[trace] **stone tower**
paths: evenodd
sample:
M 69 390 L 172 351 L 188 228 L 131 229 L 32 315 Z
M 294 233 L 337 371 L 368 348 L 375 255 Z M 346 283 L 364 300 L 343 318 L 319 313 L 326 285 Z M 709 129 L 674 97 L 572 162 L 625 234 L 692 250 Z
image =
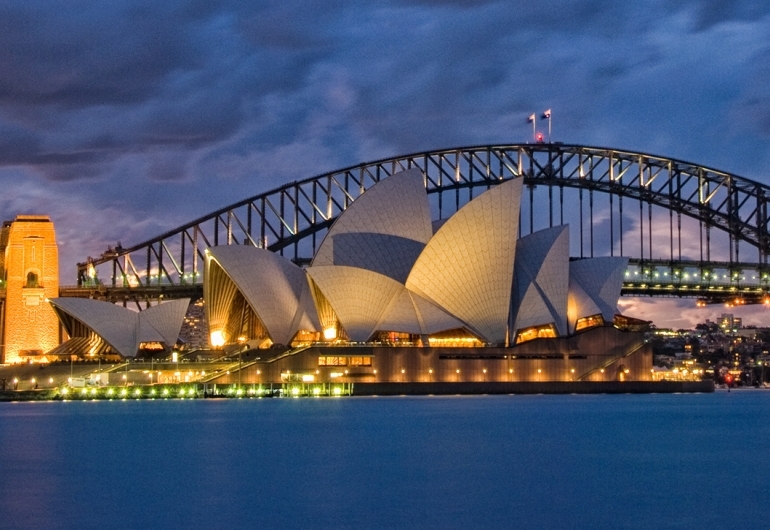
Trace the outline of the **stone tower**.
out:
M 58 253 L 53 222 L 47 216 L 31 215 L 18 215 L 15 220 L 4 222 L 0 234 L 0 292 L 5 291 L 5 299 L 0 298 L 0 341 L 3 363 L 9 364 L 39 360 L 43 354 L 59 344 L 59 323 L 53 308 L 44 300 L 59 296 Z

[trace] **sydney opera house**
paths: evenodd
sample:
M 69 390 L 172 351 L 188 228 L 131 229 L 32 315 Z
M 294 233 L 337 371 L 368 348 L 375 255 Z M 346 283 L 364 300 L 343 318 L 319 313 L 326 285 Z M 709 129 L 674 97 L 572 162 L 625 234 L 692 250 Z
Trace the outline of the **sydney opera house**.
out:
M 333 223 L 308 267 L 302 267 L 269 250 L 246 245 L 216 246 L 206 250 L 204 297 L 211 346 L 224 353 L 247 357 L 247 366 L 241 365 L 237 380 L 244 383 L 329 382 L 614 381 L 649 380 L 653 357 L 635 320 L 616 314 L 627 259 L 610 257 L 570 260 L 569 226 L 557 226 L 519 237 L 521 178 L 501 182 L 476 197 L 447 219 L 433 220 L 421 170 L 399 172 L 379 182 L 356 199 Z M 51 355 L 85 352 L 89 355 L 132 357 L 143 350 L 168 352 L 176 343 L 190 300 L 170 301 L 137 313 L 107 302 L 73 298 L 57 298 L 50 301 L 68 337 Z M 235 375 L 227 373 L 218 382 L 236 382 Z
M 304 268 L 266 249 L 239 245 L 211 247 L 206 252 L 204 295 L 212 346 L 248 350 L 253 360 L 240 376 L 250 382 L 333 382 L 572 381 L 649 380 L 652 354 L 634 320 L 615 314 L 627 260 L 623 258 L 569 259 L 569 226 L 558 226 L 519 237 L 521 178 L 501 182 L 473 199 L 449 218 L 433 221 L 421 171 L 407 170 L 382 180 L 355 200 L 332 225 L 308 267 Z

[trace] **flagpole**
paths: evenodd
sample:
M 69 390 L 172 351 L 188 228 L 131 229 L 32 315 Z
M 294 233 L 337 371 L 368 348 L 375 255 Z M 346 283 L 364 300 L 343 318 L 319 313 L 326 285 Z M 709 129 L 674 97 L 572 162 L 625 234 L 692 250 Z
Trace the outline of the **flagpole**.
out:
M 532 121 L 533 127 L 533 142 L 536 142 L 536 123 L 537 119 L 533 119 Z
M 551 138 L 552 127 L 551 126 L 551 114 L 549 111 L 548 122 L 548 139 L 549 143 L 552 143 Z
M 541 121 L 543 119 L 547 119 L 548 121 L 548 143 L 552 143 L 552 111 L 549 107 L 549 109 L 545 110 L 540 117 Z

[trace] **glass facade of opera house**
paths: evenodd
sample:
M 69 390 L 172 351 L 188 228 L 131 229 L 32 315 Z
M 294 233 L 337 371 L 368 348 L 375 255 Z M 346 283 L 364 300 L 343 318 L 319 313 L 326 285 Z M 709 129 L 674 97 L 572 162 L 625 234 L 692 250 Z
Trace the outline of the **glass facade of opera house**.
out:
M 330 228 L 309 266 L 303 268 L 266 249 L 243 245 L 210 247 L 206 252 L 204 287 L 205 309 L 212 347 L 246 356 L 247 363 L 239 375 L 241 383 L 289 382 L 552 381 L 649 380 L 653 357 L 640 329 L 644 323 L 616 314 L 627 259 L 611 257 L 569 260 L 569 226 L 557 226 L 519 237 L 521 179 L 503 181 L 472 199 L 448 219 L 432 220 L 422 173 L 414 168 L 383 179 L 350 204 Z M 123 323 L 126 352 L 136 348 L 137 341 L 170 336 L 177 320 L 184 317 L 180 304 L 160 312 L 167 304 L 153 308 L 158 314 Z M 69 331 L 77 320 L 111 344 L 121 335 L 112 329 L 119 320 L 97 322 L 82 301 L 59 299 L 52 302 Z M 226 375 L 217 382 L 228 383 Z

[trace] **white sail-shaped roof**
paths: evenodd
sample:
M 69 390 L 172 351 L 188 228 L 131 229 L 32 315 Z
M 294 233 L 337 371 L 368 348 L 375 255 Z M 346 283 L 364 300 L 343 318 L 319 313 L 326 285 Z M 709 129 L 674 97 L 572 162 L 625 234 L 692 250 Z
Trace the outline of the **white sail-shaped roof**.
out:
M 382 274 L 359 268 L 343 266 L 314 266 L 307 269 L 308 273 L 331 305 L 345 331 L 353 342 L 366 342 L 376 330 L 386 311 L 403 289 L 402 284 Z
M 56 298 L 49 301 L 55 309 L 70 316 L 89 328 L 123 356 L 135 356 L 142 342 L 161 342 L 172 348 L 177 340 L 189 305 L 190 299 L 181 299 L 162 303 L 138 313 L 111 303 L 97 300 L 76 298 Z
M 410 294 L 406 288 L 402 287 L 399 294 L 396 295 L 378 323 L 377 330 L 388 331 L 394 331 L 421 335 L 425 333 L 420 323 L 412 300 Z
M 464 322 L 469 329 L 489 343 L 504 344 L 506 339 L 511 298 L 511 288 L 518 232 L 521 189 L 521 179 L 514 179 L 494 186 L 464 206 L 440 227 L 418 258 L 406 282 L 407 288 L 423 296 Z
M 402 332 L 423 335 L 429 335 L 451 329 L 463 328 L 464 324 L 460 321 L 415 293 L 404 287 L 402 291 L 386 312 L 382 319 L 377 326 L 377 330 Z
M 403 283 L 416 259 L 432 235 L 430 211 L 422 173 L 419 169 L 411 169 L 393 175 L 377 183 L 360 196 L 339 216 L 326 235 L 313 260 L 312 266 L 342 265 L 375 271 Z
M 566 224 L 538 231 L 519 239 L 517 245 L 514 273 L 512 309 L 514 328 L 514 332 L 533 326 L 554 324 L 559 335 L 568 335 L 567 316 L 569 281 L 569 232 Z
M 451 329 L 465 328 L 464 323 L 416 293 L 409 291 L 409 295 L 413 302 L 423 335 L 428 335 Z
M 139 314 L 135 312 L 108 302 L 82 298 L 56 298 L 49 301 L 56 309 L 69 315 L 91 329 L 121 355 L 133 357 L 137 354 L 139 343 L 138 337 L 139 329 Z
M 569 267 L 570 283 L 576 284 L 588 296 L 595 307 L 599 309 L 605 321 L 612 322 L 617 310 L 617 303 L 621 293 L 624 272 L 628 265 L 628 258 L 620 257 L 600 257 L 571 261 Z M 584 302 L 576 308 L 576 319 L 598 314 L 590 304 Z M 579 291 L 575 288 L 571 287 L 575 294 L 576 304 L 581 299 Z M 570 326 L 575 326 L 573 321 Z
M 233 246 L 210 247 L 207 251 L 207 270 L 206 281 L 216 282 L 217 278 L 212 278 L 211 261 L 215 261 L 245 299 L 264 325 L 273 343 L 288 344 L 299 329 L 315 331 L 320 329 L 304 271 L 290 261 L 268 250 L 250 246 Z M 216 307 L 207 307 L 207 311 L 214 314 L 222 313 Z M 219 303 L 228 304 L 230 298 L 223 298 Z
M 581 318 L 602 314 L 602 310 L 574 279 L 570 279 L 569 285 L 568 306 L 568 322 L 570 334 L 574 332 L 576 327 L 577 321 Z
M 190 303 L 190 299 L 186 298 L 171 301 L 167 301 L 155 306 L 149 308 L 139 313 L 139 321 L 140 329 L 138 338 L 139 342 L 159 341 L 173 347 L 178 339 L 182 325 Z M 158 335 L 161 338 L 151 338 Z
M 414 293 L 410 292 L 404 285 L 386 276 L 369 270 L 343 266 L 309 267 L 308 273 L 329 302 L 333 308 L 348 336 L 355 342 L 367 341 L 375 331 L 391 331 L 423 335 L 427 335 L 441 331 L 464 327 L 463 323 Z
M 139 318 L 138 322 L 137 335 L 137 339 L 140 344 L 146 342 L 165 342 L 163 335 L 153 326 L 151 320 Z

